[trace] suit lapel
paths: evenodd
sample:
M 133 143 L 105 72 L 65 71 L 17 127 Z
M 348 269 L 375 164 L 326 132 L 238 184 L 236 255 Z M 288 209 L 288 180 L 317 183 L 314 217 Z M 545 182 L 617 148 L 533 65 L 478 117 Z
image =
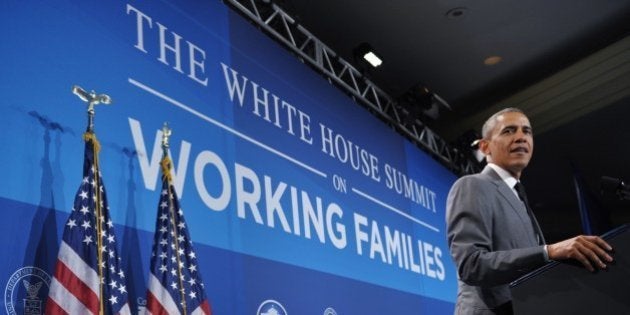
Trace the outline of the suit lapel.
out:
M 542 238 L 542 233 L 540 228 L 536 219 L 530 220 L 527 210 L 522 202 L 511 189 L 491 167 L 487 166 L 483 169 L 482 173 L 489 178 L 492 183 L 496 186 L 498 192 L 511 207 L 513 212 L 516 214 L 523 224 L 527 226 L 528 221 L 538 233 Z M 537 240 L 533 239 L 535 243 L 538 243 Z M 544 238 L 543 241 L 544 244 Z
M 482 172 L 482 173 L 489 177 L 491 181 L 496 187 L 500 195 L 506 200 L 522 219 L 526 218 L 521 215 L 526 212 L 519 210 L 525 210 L 524 205 L 511 189 L 491 167 L 486 166 Z

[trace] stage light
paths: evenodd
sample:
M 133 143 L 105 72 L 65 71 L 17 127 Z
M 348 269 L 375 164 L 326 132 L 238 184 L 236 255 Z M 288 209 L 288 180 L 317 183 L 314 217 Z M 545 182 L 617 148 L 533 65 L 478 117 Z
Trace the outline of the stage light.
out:
M 473 155 L 477 161 L 477 162 L 481 163 L 485 158 L 485 154 L 481 151 L 479 147 L 479 143 L 481 140 L 482 139 L 477 139 L 473 141 L 470 146 L 472 151 Z
M 373 67 L 377 67 L 381 65 L 382 64 L 382 60 L 373 52 L 371 51 L 363 55 L 363 58 L 370 63 Z
M 408 93 L 415 104 L 423 110 L 428 110 L 432 107 L 433 103 L 433 93 L 425 85 L 421 84 L 417 84 L 410 89 Z
M 354 51 L 355 55 L 364 61 L 368 63 L 374 68 L 381 66 L 383 62 L 383 60 L 374 50 L 368 43 L 363 43 L 356 47 Z
M 453 147 L 457 148 L 461 152 L 468 157 L 474 158 L 478 163 L 482 163 L 486 156 L 480 150 L 479 146 L 481 139 L 481 135 L 477 132 L 475 130 L 469 129 L 457 138 L 453 144 Z
M 496 56 L 490 56 L 485 59 L 484 60 L 484 64 L 487 66 L 493 66 L 501 62 L 502 61 L 502 57 L 500 56 Z

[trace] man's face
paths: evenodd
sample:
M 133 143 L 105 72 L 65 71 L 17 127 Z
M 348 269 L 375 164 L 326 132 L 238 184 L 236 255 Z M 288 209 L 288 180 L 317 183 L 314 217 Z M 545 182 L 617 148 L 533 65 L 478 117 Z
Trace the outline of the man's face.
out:
M 517 178 L 519 178 L 522 170 L 527 166 L 531 158 L 533 151 L 533 138 L 532 129 L 529 120 L 524 114 L 517 112 L 507 112 L 497 117 L 495 126 L 492 130 L 488 139 L 483 139 L 480 143 L 480 147 L 486 156 L 487 160 L 499 166 L 508 171 Z

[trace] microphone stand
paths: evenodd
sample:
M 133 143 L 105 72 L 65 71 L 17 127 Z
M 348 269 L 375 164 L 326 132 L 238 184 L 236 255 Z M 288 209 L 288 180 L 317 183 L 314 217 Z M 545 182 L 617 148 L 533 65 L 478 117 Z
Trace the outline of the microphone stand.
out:
M 606 176 L 602 176 L 601 181 L 601 186 L 602 192 L 607 191 L 614 191 L 617 196 L 622 200 L 630 200 L 630 186 L 628 186 L 620 179 Z

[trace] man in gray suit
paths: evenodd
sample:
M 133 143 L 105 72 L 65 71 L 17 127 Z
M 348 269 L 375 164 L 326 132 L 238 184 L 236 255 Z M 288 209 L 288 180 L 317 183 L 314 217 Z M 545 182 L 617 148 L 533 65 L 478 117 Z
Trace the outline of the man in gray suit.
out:
M 580 236 L 557 243 L 546 245 L 542 232 L 526 201 L 515 187 L 521 185 L 519 179 L 524 168 L 529 164 L 533 151 L 533 136 L 530 122 L 523 112 L 516 108 L 506 108 L 490 117 L 483 126 L 479 147 L 486 157 L 488 164 L 481 173 L 462 177 L 455 182 L 447 197 L 447 235 L 451 254 L 456 264 L 458 273 L 458 293 L 455 314 L 512 314 L 511 296 L 508 285 L 512 281 L 551 260 L 576 259 L 592 272 L 596 268 L 606 268 L 605 262 L 613 262 L 607 251 L 613 250 L 604 240 L 596 236 Z

